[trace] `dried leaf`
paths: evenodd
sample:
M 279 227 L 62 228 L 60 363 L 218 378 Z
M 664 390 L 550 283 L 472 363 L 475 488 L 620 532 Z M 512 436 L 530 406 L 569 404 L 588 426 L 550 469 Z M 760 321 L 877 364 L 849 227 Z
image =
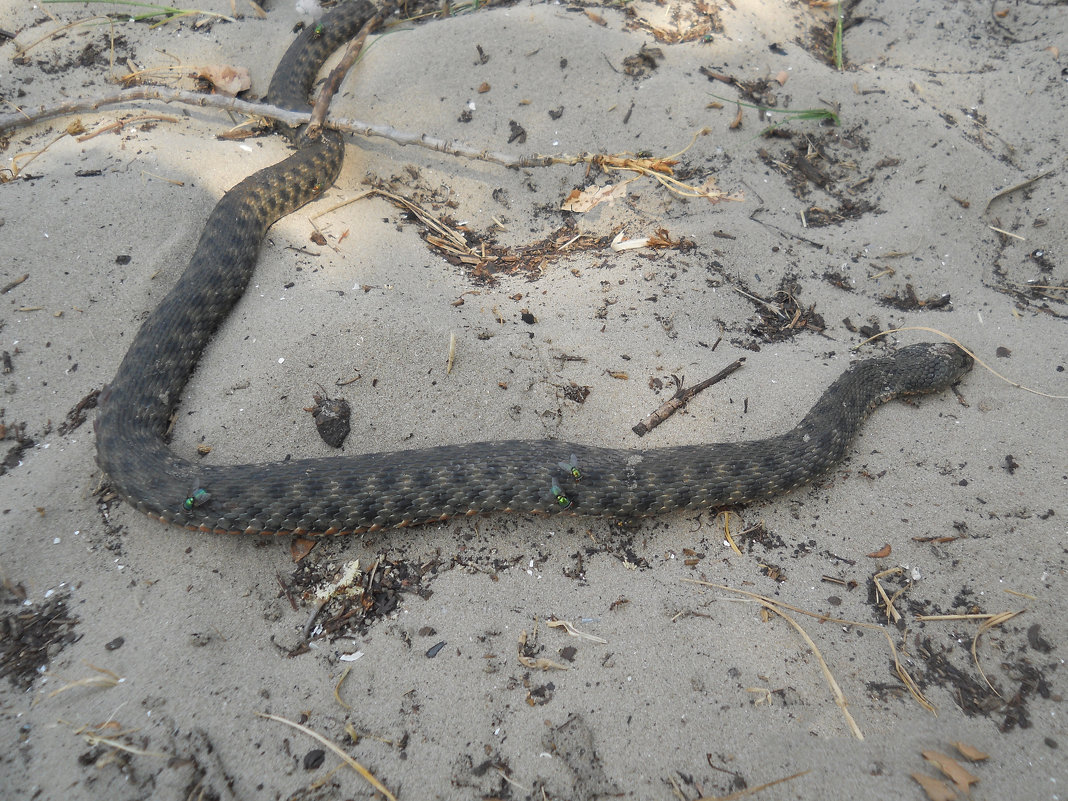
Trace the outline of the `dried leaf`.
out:
M 909 774 L 922 788 L 930 801 L 954 801 L 957 797 L 956 793 L 947 785 L 939 779 L 924 774 L 916 773 Z
M 957 749 L 963 757 L 973 762 L 978 762 L 988 759 L 989 755 L 963 742 L 957 741 L 952 743 Z
M 866 555 L 870 558 L 884 558 L 888 557 L 891 553 L 891 546 L 888 542 L 882 548 L 875 552 Z
M 208 65 L 197 69 L 197 77 L 212 84 L 217 93 L 232 97 L 250 88 L 251 84 L 249 72 L 246 68 L 227 65 Z
M 674 247 L 677 243 L 671 240 L 669 233 L 666 229 L 660 228 L 651 236 L 647 238 L 649 247 L 656 248 L 667 248 Z
M 598 25 L 603 27 L 607 27 L 607 23 L 604 18 L 589 10 L 585 10 L 585 15 L 593 22 Z
M 937 767 L 946 776 L 954 782 L 960 790 L 966 793 L 969 792 L 970 785 L 980 780 L 963 767 L 960 763 L 948 756 L 939 752 L 931 750 L 923 750 L 922 756 Z
M 743 110 L 741 105 L 739 105 L 737 113 L 735 117 L 729 125 L 729 129 L 734 130 L 740 128 L 742 124 L 743 118 Z
M 562 210 L 578 213 L 587 212 L 602 202 L 613 201 L 626 195 L 626 182 L 618 185 L 607 184 L 603 187 L 592 186 L 582 190 L 572 190 L 561 206 Z
M 290 546 L 290 554 L 293 562 L 299 562 L 309 554 L 315 546 L 317 541 L 313 539 L 298 537 L 291 541 Z

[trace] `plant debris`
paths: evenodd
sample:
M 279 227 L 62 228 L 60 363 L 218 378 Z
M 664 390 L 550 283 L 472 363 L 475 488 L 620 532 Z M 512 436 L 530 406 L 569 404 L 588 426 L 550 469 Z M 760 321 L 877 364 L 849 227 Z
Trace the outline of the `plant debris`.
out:
M 0 677 L 7 677 L 13 686 L 23 690 L 29 689 L 40 674 L 41 669 L 53 661 L 64 648 L 80 639 L 74 628 L 81 621 L 68 612 L 69 591 L 54 593 L 43 602 L 26 605 L 4 589 L 3 605 L 14 607 L 0 617 Z

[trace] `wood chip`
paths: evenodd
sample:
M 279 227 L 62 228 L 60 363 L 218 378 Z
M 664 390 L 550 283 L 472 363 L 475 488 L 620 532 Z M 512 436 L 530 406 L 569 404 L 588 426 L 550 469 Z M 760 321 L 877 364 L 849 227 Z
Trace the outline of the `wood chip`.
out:
M 989 755 L 965 743 L 959 741 L 951 742 L 963 757 L 973 762 L 978 762 L 988 759 Z
M 960 790 L 966 793 L 970 791 L 970 785 L 979 781 L 978 777 L 974 776 L 958 762 L 950 757 L 937 751 L 929 750 L 923 750 L 922 754 L 925 759 L 937 767 L 945 776 L 953 781 Z
M 939 779 L 924 774 L 916 773 L 909 774 L 922 788 L 930 801 L 954 801 L 957 797 L 956 793 L 947 785 Z

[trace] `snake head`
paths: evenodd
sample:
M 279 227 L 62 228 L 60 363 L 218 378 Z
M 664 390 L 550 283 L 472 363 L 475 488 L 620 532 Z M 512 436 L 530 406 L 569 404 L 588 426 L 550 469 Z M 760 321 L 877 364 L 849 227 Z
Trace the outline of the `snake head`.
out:
M 943 390 L 959 381 L 972 367 L 974 362 L 973 358 L 956 345 L 948 342 L 940 343 L 922 343 L 901 348 L 892 357 L 900 394 L 914 394 L 936 392 Z

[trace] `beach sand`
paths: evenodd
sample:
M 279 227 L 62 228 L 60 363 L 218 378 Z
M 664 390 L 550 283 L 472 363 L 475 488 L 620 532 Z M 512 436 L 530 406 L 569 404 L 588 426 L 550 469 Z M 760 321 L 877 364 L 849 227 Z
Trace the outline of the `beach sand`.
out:
M 216 110 L 144 101 L 61 117 L 6 133 L 0 206 L 0 332 L 5 357 L 0 525 L 2 642 L 0 797 L 14 799 L 344 799 L 382 796 L 312 737 L 264 714 L 303 724 L 360 762 L 399 799 L 698 799 L 803 774 L 752 795 L 762 799 L 924 799 L 911 774 L 940 775 L 922 752 L 954 754 L 978 779 L 975 798 L 1057 799 L 1068 793 L 1064 692 L 1068 405 L 1015 387 L 977 366 L 958 389 L 878 410 L 842 465 L 807 488 L 730 513 L 737 552 L 725 544 L 723 517 L 706 511 L 641 521 L 498 515 L 320 541 L 306 556 L 291 538 L 204 535 L 154 522 L 111 495 L 95 462 L 92 396 L 110 380 L 138 327 L 182 271 L 213 203 L 234 183 L 287 154 L 283 138 L 217 139 L 243 118 Z M 895 333 L 853 352 L 867 331 L 921 325 L 950 333 L 1011 380 L 1060 396 L 1068 395 L 1068 189 L 1064 163 L 1068 18 L 1059 4 L 858 2 L 848 14 L 842 71 L 831 60 L 835 11 L 767 0 L 709 5 L 673 1 L 610 7 L 528 3 L 467 9 L 375 38 L 333 102 L 331 113 L 512 155 L 677 154 L 676 177 L 694 187 L 713 177 L 724 198 L 684 197 L 649 178 L 577 164 L 513 169 L 375 138 L 351 137 L 342 176 L 323 198 L 270 229 L 251 288 L 216 337 L 182 398 L 171 441 L 178 452 L 214 465 L 332 454 L 305 411 L 316 391 L 347 399 L 354 415 L 343 455 L 471 441 L 550 438 L 626 449 L 761 438 L 790 429 L 852 359 L 939 336 L 918 330 Z M 246 67 L 259 97 L 301 17 L 289 2 L 235 18 L 70 26 L 110 7 L 0 1 L 0 79 L 6 112 L 113 94 L 131 69 L 188 89 L 197 65 Z M 428 243 L 414 215 L 367 191 L 373 183 L 409 199 L 497 260 L 451 256 Z M 673 374 L 694 385 L 742 356 L 746 365 L 640 440 L 631 428 L 671 396 Z M 560 209 L 570 192 L 634 179 L 624 195 L 579 214 Z M 363 596 L 335 597 L 313 619 L 315 595 L 358 559 Z M 741 591 L 775 600 L 809 634 L 846 702 L 852 729 L 809 642 Z M 736 106 L 735 100 L 837 110 L 839 125 Z M 1019 613 L 980 636 L 981 619 L 921 620 L 921 615 Z M 890 642 L 932 707 L 925 710 L 895 673 Z M 656 235 L 673 246 L 614 251 L 608 242 Z M 84 140 L 63 132 L 77 119 L 88 134 L 130 117 L 132 122 Z M 952 744 L 963 741 L 990 756 L 971 765 Z M 890 622 L 872 579 L 879 579 L 900 618 Z M 205 0 L 199 8 L 232 16 L 227 0 Z

